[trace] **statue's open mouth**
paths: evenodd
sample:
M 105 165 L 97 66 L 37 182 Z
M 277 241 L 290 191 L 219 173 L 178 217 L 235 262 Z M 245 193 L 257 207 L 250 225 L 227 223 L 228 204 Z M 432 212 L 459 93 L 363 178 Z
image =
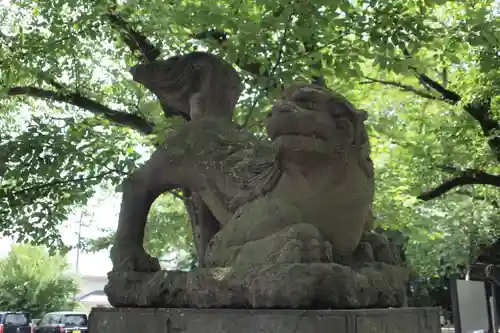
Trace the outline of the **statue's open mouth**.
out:
M 331 135 L 329 132 L 331 125 L 326 122 L 319 112 L 315 110 L 315 106 L 311 104 L 309 109 L 307 105 L 299 106 L 297 103 L 285 100 L 277 100 L 273 105 L 271 112 L 268 119 L 268 134 L 273 141 L 278 139 L 287 141 L 288 140 L 296 141 L 300 139 L 310 141 L 329 141 Z

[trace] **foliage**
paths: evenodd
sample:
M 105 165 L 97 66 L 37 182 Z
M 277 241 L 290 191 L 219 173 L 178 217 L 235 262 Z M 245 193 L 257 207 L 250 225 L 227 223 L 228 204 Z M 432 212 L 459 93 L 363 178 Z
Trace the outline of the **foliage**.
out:
M 185 212 L 182 200 L 169 195 L 163 195 L 154 202 L 149 213 L 145 236 L 145 247 L 153 256 L 162 257 L 169 253 L 175 252 L 180 253 L 174 258 L 182 260 L 180 266 L 185 267 L 190 265 L 186 261 L 190 256 L 182 252 L 189 251 L 192 245 L 189 222 Z M 105 229 L 101 231 L 107 235 L 94 239 L 87 240 L 86 249 L 89 251 L 98 251 L 104 249 L 108 249 L 111 245 L 114 235 L 114 230 Z
M 74 305 L 73 297 L 78 290 L 77 282 L 68 272 L 68 266 L 63 255 L 50 255 L 45 248 L 28 245 L 14 245 L 6 259 L 0 260 L 0 288 L 1 292 L 0 307 L 6 310 L 22 310 L 30 312 L 34 318 L 38 318 L 44 313 L 53 311 L 72 310 Z
M 423 203 L 415 197 L 424 189 L 449 179 L 447 168 L 459 167 L 472 168 L 479 166 L 493 170 L 500 171 L 498 164 L 487 149 L 484 140 L 477 131 L 472 121 L 457 110 L 447 110 L 440 105 L 422 103 L 412 95 L 392 95 L 391 102 L 399 103 L 401 107 L 390 113 L 385 111 L 388 103 L 382 106 L 380 111 L 371 112 L 373 124 L 371 134 L 376 171 L 377 191 L 375 210 L 380 226 L 402 229 L 410 239 L 406 249 L 409 263 L 418 269 L 418 273 L 430 277 L 437 277 L 452 267 L 454 273 L 459 265 L 467 264 L 474 258 L 479 246 L 492 242 L 499 234 L 498 202 L 500 197 L 498 189 L 475 185 L 460 189 L 452 194 Z M 378 106 L 377 99 L 373 99 L 372 110 L 376 110 Z
M 106 180 L 117 185 L 122 176 L 134 168 L 138 155 L 133 149 L 133 140 L 123 131 L 116 131 L 107 137 L 107 142 L 101 138 L 110 132 L 109 126 L 96 124 L 94 119 L 84 119 L 80 121 L 69 119 L 48 123 L 35 118 L 22 134 L 12 138 L 8 143 L 8 159 L 3 174 L 0 202 L 0 225 L 5 235 L 15 234 L 18 241 L 32 240 L 36 244 L 44 244 L 57 248 L 63 248 L 63 243 L 56 228 L 67 219 L 70 206 L 85 204 L 87 200 L 95 191 L 95 186 Z M 114 149 L 119 149 L 126 153 L 117 156 Z
M 408 236 L 407 255 L 416 272 L 438 277 L 446 267 L 469 262 L 480 244 L 491 242 L 498 234 L 500 192 L 500 55 L 500 10 L 498 1 L 374 0 L 297 1 L 202 1 L 186 0 L 179 2 L 150 1 L 116 2 L 108 0 L 80 1 L 18 0 L 0 10 L 0 80 L 2 89 L 0 129 L 7 129 L 0 139 L 0 174 L 0 212 L 3 232 L 54 246 L 62 245 L 54 230 L 73 205 L 83 205 L 101 180 L 116 183 L 140 163 L 138 144 L 144 151 L 160 140 L 175 121 L 170 110 L 163 108 L 126 73 L 135 62 L 197 49 L 209 50 L 234 63 L 244 78 L 247 86 L 233 119 L 261 136 L 269 104 L 284 85 L 299 79 L 320 82 L 343 93 L 356 105 L 370 112 L 369 129 L 377 171 L 377 194 L 375 209 L 380 226 L 400 229 Z M 151 230 L 156 230 L 148 245 L 153 252 L 188 244 L 171 236 L 187 230 L 185 217 L 179 218 L 178 202 L 170 200 L 161 220 L 150 217 Z M 63 123 L 51 120 L 56 114 L 66 119 Z M 176 231 L 165 231 L 175 224 Z

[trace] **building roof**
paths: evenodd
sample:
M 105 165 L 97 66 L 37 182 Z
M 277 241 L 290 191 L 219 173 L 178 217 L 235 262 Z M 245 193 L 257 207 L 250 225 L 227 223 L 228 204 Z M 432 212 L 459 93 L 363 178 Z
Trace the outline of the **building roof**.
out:
M 90 281 L 97 282 L 106 283 L 108 282 L 108 278 L 107 276 L 91 275 L 83 275 L 79 278 L 82 280 L 90 282 Z
M 76 299 L 78 301 L 86 300 L 88 297 L 93 296 L 103 296 L 107 298 L 106 294 L 101 290 L 95 290 L 91 292 L 83 295 L 77 296 Z
M 109 304 L 108 298 L 104 291 L 100 290 L 96 290 L 76 298 L 76 300 L 82 303 L 89 303 L 107 305 Z
M 67 315 L 85 315 L 87 314 L 83 312 L 67 311 L 57 311 L 56 312 L 52 312 L 46 313 L 46 314 Z

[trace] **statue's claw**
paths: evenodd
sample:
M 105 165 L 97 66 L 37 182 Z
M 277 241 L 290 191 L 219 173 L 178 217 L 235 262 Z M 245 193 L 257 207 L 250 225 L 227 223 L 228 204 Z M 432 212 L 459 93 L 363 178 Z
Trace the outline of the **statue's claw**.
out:
M 110 251 L 110 255 L 113 265 L 113 271 L 124 271 L 147 272 L 156 272 L 162 269 L 157 258 L 149 255 L 142 247 L 119 245 L 114 245 Z

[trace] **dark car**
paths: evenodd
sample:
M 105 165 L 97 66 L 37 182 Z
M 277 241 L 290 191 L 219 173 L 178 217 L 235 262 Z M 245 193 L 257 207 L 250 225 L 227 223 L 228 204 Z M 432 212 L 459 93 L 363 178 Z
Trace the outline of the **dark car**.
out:
M 21 311 L 5 311 L 0 313 L 0 333 L 31 333 L 31 317 L 30 313 Z
M 78 312 L 52 312 L 44 315 L 41 319 L 37 324 L 35 328 L 35 333 L 88 333 L 88 318 L 86 313 Z

